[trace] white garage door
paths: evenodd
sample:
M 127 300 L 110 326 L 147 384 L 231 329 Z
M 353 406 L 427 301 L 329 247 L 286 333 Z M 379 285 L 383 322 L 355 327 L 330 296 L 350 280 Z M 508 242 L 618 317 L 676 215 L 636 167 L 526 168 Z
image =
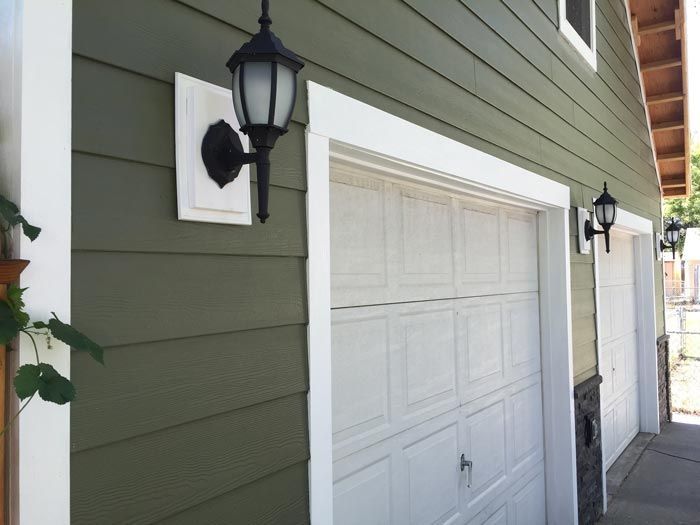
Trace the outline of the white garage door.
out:
M 603 378 L 601 387 L 604 454 L 604 465 L 607 470 L 639 431 L 639 395 L 637 341 L 637 307 L 636 294 L 634 244 L 632 236 L 613 232 L 611 240 L 611 254 L 601 253 L 598 258 L 601 344 L 601 355 L 600 372 Z
M 536 213 L 477 201 L 460 195 L 385 178 L 345 166 L 332 165 L 331 186 L 332 354 L 334 473 L 334 524 L 339 525 L 467 523 L 511 523 L 534 524 L 545 522 L 544 466 L 538 294 L 537 226 Z M 469 469 L 460 470 L 460 455 L 473 462 L 472 481 L 468 487 Z

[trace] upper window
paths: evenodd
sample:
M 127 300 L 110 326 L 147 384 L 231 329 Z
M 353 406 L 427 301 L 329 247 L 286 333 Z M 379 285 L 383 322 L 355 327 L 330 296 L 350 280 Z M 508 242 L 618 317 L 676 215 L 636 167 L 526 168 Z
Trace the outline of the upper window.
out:
M 595 70 L 596 67 L 596 49 L 595 10 L 595 0 L 559 0 L 559 27 L 561 32 L 569 42 Z

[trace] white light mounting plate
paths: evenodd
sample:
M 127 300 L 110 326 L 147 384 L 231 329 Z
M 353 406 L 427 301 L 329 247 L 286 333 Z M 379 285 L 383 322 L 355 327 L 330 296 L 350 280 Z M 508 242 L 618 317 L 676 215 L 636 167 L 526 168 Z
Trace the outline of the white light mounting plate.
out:
M 221 188 L 209 176 L 202 160 L 201 151 L 202 140 L 209 126 L 223 118 L 236 131 L 240 126 L 233 110 L 231 91 L 180 73 L 175 73 L 175 113 L 176 171 L 178 207 L 178 218 L 182 220 L 229 224 L 251 225 L 250 168 L 245 164 L 234 181 Z M 249 152 L 249 142 L 246 136 L 238 131 L 244 151 Z
M 591 220 L 591 212 L 585 208 L 577 207 L 578 233 L 579 253 L 584 254 L 590 254 L 591 248 L 591 240 L 586 240 L 585 233 L 585 224 L 586 220 Z
M 663 251 L 661 248 L 662 236 L 661 234 L 657 232 L 654 236 L 655 240 L 655 247 L 656 251 L 657 261 L 662 261 L 663 259 Z

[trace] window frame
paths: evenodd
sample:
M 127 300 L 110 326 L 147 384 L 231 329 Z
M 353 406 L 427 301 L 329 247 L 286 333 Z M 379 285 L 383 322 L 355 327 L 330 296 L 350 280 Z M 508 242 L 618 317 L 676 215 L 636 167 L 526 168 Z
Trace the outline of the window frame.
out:
M 595 4 L 596 0 L 590 0 L 590 29 L 591 33 L 590 38 L 590 48 L 571 24 L 566 17 L 566 0 L 558 0 L 559 14 L 559 31 L 573 48 L 581 55 L 594 71 L 597 71 L 596 31 L 596 9 Z

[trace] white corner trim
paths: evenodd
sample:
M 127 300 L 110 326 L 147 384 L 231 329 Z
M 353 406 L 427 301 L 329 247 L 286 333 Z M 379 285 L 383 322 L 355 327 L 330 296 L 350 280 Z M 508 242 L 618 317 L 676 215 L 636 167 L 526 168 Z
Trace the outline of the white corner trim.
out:
M 32 243 L 18 229 L 14 233 L 14 255 L 32 261 L 21 276 L 21 286 L 28 287 L 25 298 L 32 320 L 48 320 L 53 310 L 64 321 L 69 322 L 71 314 L 71 144 L 72 0 L 6 0 L 0 3 L 0 31 L 3 35 L 0 47 L 0 109 L 3 140 L 0 149 L 3 167 L 11 164 L 12 170 L 0 169 L 2 192 L 18 204 L 23 215 L 32 223 L 42 228 L 41 235 Z M 8 451 L 10 478 L 8 485 L 9 523 L 29 524 L 46 523 L 61 525 L 70 523 L 70 405 L 59 406 L 37 398 L 24 410 L 10 431 Z M 50 351 L 44 338 L 36 338 L 41 360 L 52 365 L 65 376 L 70 375 L 70 348 L 54 339 Z M 36 361 L 31 343 L 24 336 L 19 342 L 19 351 L 9 353 L 7 368 Z M 9 393 L 8 416 L 16 414 L 19 404 L 14 393 Z
M 559 24 L 559 31 L 565 38 L 570 45 L 581 55 L 594 71 L 597 71 L 596 28 L 596 19 L 595 0 L 590 0 L 590 16 L 591 34 L 590 36 L 591 46 L 589 47 L 566 18 L 566 0 L 558 0 Z
M 432 184 L 459 185 L 464 191 L 522 203 L 539 210 L 539 233 L 542 335 L 543 411 L 545 424 L 546 490 L 548 522 L 577 524 L 576 458 L 574 417 L 569 232 L 569 191 L 568 187 L 426 129 L 315 83 L 308 82 L 309 124 L 307 128 L 307 196 L 309 340 L 309 434 L 310 446 L 309 485 L 311 522 L 317 525 L 333 523 L 331 339 L 330 312 L 330 204 L 329 200 L 330 156 L 338 152 L 356 159 L 383 170 L 411 171 L 414 178 Z
M 472 185 L 506 195 L 517 196 L 543 205 L 569 208 L 570 199 L 568 187 L 476 149 L 446 137 L 313 82 L 308 81 L 309 121 L 308 132 L 359 148 L 374 152 L 379 152 L 386 157 L 436 172 L 453 179 L 467 181 Z

